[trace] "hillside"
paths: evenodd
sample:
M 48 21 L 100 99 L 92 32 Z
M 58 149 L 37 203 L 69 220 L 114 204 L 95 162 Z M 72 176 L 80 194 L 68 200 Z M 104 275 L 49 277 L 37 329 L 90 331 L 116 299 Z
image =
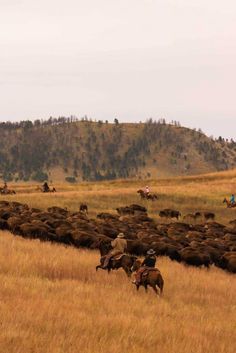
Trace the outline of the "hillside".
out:
M 17 123 L 0 123 L 0 176 L 7 181 L 30 180 L 42 181 L 46 179 L 50 181 L 65 181 L 98 180 L 135 177 L 140 179 L 182 175 L 191 175 L 231 169 L 236 166 L 236 142 L 228 142 L 221 138 L 214 140 L 208 137 L 201 132 L 181 127 L 178 123 L 168 124 L 163 121 L 154 122 L 151 120 L 146 123 L 132 124 L 120 124 L 117 120 L 114 124 L 84 120 L 80 122 L 72 118 L 59 118 L 46 121 L 37 120 L 33 123 L 29 121 Z

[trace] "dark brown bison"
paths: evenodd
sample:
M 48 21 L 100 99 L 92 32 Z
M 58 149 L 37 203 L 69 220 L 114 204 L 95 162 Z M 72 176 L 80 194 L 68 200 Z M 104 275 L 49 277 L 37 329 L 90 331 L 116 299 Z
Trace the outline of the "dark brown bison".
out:
M 203 213 L 205 220 L 214 220 L 215 218 L 215 214 L 211 212 L 205 212 Z
M 6 220 L 0 218 L 0 229 L 3 230 L 8 230 L 9 228 L 9 226 Z
M 232 220 L 228 223 L 232 226 L 235 227 L 236 227 L 236 219 Z
M 236 252 L 226 252 L 221 258 L 219 262 L 219 267 L 220 267 L 229 271 L 229 272 L 236 273 Z
M 81 203 L 79 209 L 79 211 L 84 213 L 88 214 L 88 208 L 87 204 L 83 203 Z
M 147 211 L 146 207 L 138 205 L 139 204 L 132 204 L 128 207 L 131 209 L 136 212 L 141 212 L 146 213 Z
M 54 235 L 49 232 L 47 227 L 36 225 L 38 224 L 27 223 L 25 223 L 19 226 L 19 234 L 23 236 L 23 237 L 37 239 L 37 238 L 41 240 L 52 240 L 53 236 Z
M 161 210 L 159 213 L 159 216 L 163 218 L 163 217 L 168 218 L 176 218 L 178 220 L 181 215 L 182 214 L 178 211 L 170 209 L 163 209 L 165 210 Z
M 50 207 L 46 210 L 50 213 L 57 214 L 63 215 L 61 216 L 66 216 L 68 214 L 68 210 L 67 209 L 56 206 L 51 206 L 53 207 Z
M 203 215 L 199 212 L 195 212 L 194 214 L 192 213 L 186 214 L 183 218 L 183 220 L 190 221 L 188 222 L 192 221 L 195 222 L 201 218 L 202 218 Z
M 117 211 L 119 215 L 132 215 L 134 214 L 134 210 L 127 206 L 125 207 L 120 207 L 116 208 Z
M 179 251 L 181 259 L 181 261 L 182 261 L 189 265 L 200 267 L 200 266 L 204 266 L 209 267 L 209 266 L 211 263 L 211 259 L 209 255 L 205 253 L 201 252 L 197 249 L 194 249 L 190 247 L 187 247 Z

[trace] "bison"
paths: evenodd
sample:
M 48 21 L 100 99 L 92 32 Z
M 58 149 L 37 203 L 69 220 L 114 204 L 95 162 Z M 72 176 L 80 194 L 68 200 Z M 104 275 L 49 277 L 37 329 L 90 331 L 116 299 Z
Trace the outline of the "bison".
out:
M 163 209 L 165 210 L 161 210 L 159 213 L 159 216 L 163 218 L 163 217 L 168 218 L 176 218 L 178 220 L 181 215 L 182 214 L 178 211 L 169 209 Z

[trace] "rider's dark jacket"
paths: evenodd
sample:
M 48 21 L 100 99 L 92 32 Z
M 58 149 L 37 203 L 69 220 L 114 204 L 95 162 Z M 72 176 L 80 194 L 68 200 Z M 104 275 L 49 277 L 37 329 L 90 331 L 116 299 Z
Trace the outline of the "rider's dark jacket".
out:
M 147 255 L 142 263 L 141 267 L 142 266 L 151 267 L 155 267 L 156 261 L 156 256 L 154 255 Z

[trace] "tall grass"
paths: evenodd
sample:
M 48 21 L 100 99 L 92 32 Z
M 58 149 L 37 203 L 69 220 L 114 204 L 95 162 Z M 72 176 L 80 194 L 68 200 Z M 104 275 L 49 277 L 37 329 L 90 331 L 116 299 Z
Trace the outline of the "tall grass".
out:
M 62 184 L 55 185 L 58 191 L 56 194 L 45 194 L 35 191 L 36 184 L 13 184 L 9 186 L 16 189 L 17 194 L 10 196 L 0 196 L 0 200 L 5 199 L 14 200 L 26 203 L 33 207 L 45 208 L 55 205 L 68 208 L 70 210 L 74 211 L 78 210 L 80 203 L 85 202 L 88 204 L 90 216 L 94 216 L 99 212 L 114 212 L 117 207 L 128 205 L 132 203 L 138 203 L 147 207 L 150 215 L 157 219 L 159 210 L 165 208 L 173 208 L 179 210 L 184 214 L 197 211 L 212 211 L 216 213 L 216 220 L 226 224 L 231 220 L 236 217 L 236 209 L 226 209 L 222 202 L 224 197 L 236 192 L 236 170 L 233 171 L 190 177 L 153 180 L 148 181 L 151 191 L 158 194 L 160 200 L 153 202 L 141 201 L 136 190 L 145 186 L 144 181 L 132 180 L 118 180 L 95 183 L 83 183 L 74 185 Z
M 0 352 L 13 353 L 74 353 L 78 352 L 89 353 L 142 353 L 146 352 L 155 353 L 234 353 L 236 349 L 235 333 L 236 329 L 236 278 L 214 267 L 210 270 L 190 268 L 163 258 L 158 259 L 158 266 L 162 273 L 165 281 L 164 295 L 161 299 L 155 296 L 151 289 L 147 295 L 142 287 L 138 293 L 121 269 L 108 275 L 105 271 L 95 272 L 95 267 L 99 258 L 98 253 L 86 250 L 78 250 L 73 248 L 27 240 L 15 237 L 6 232 L 0 232 L 0 325 Z

